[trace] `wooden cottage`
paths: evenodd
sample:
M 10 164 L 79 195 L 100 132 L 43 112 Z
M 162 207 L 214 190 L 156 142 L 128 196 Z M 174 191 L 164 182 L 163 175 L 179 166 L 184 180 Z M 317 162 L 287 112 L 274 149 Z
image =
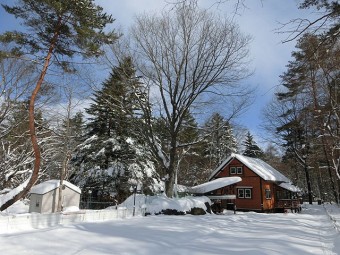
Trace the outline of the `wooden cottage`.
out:
M 30 201 L 29 212 L 46 213 L 53 213 L 57 211 L 58 201 L 59 194 L 60 180 L 50 180 L 45 182 L 44 182 L 37 185 L 33 186 L 30 192 Z M 63 181 L 62 192 L 62 208 L 70 207 L 74 206 L 79 207 L 81 190 L 78 187 L 67 181 Z
M 223 162 L 209 177 L 209 181 L 215 180 L 219 178 L 232 177 L 240 177 L 242 181 L 216 189 L 206 194 L 213 200 L 217 208 L 226 209 L 236 206 L 237 210 L 265 212 L 282 212 L 288 209 L 296 211 L 300 211 L 300 204 L 297 195 L 300 190 L 296 186 L 292 185 L 288 178 L 268 164 L 260 159 L 248 157 L 237 154 L 233 154 Z M 235 199 L 223 199 L 223 196 L 227 198 L 233 195 Z

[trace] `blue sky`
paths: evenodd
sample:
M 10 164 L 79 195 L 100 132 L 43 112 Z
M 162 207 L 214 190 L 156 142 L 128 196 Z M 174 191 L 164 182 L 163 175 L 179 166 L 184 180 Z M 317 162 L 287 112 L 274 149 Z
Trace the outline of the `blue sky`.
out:
M 276 30 L 281 26 L 280 23 L 286 23 L 292 19 L 297 18 L 311 18 L 316 14 L 309 10 L 300 10 L 297 6 L 300 1 L 296 0 L 245 0 L 246 8 L 241 8 L 238 15 L 233 15 L 234 5 L 237 0 L 219 1 L 224 3 L 218 6 L 213 4 L 217 0 L 199 0 L 199 4 L 203 7 L 208 8 L 223 15 L 233 16 L 236 23 L 240 25 L 241 31 L 252 36 L 253 40 L 250 46 L 250 56 L 252 61 L 251 68 L 255 71 L 253 76 L 242 82 L 247 85 L 257 87 L 254 104 L 243 114 L 235 121 L 247 128 L 259 141 L 264 135 L 260 127 L 262 120 L 262 111 L 273 97 L 275 91 L 280 82 L 279 76 L 284 72 L 295 46 L 295 42 L 281 44 L 288 34 L 279 34 Z M 112 14 L 116 19 L 115 26 L 121 27 L 124 30 L 131 25 L 136 14 L 144 12 L 160 12 L 164 7 L 164 1 L 160 0 L 128 0 L 122 1 L 96 0 L 97 3 L 104 7 L 107 12 Z M 170 0 L 166 2 L 175 2 Z
M 250 56 L 252 61 L 251 68 L 255 71 L 253 76 L 242 82 L 248 85 L 257 87 L 254 104 L 242 115 L 235 121 L 250 130 L 253 135 L 259 139 L 263 136 L 260 126 L 262 122 L 262 110 L 272 98 L 276 88 L 279 84 L 279 75 L 285 71 L 285 67 L 290 59 L 291 51 L 294 50 L 295 42 L 283 44 L 280 42 L 285 39 L 287 35 L 278 34 L 274 31 L 281 26 L 279 23 L 285 23 L 294 18 L 311 18 L 314 14 L 309 10 L 299 10 L 297 7 L 299 1 L 295 0 L 245 0 L 246 8 L 239 10 L 239 14 L 234 16 L 234 20 L 240 25 L 241 31 L 252 36 L 253 38 L 250 48 Z M 133 22 L 135 15 L 142 12 L 156 12 L 161 10 L 164 6 L 165 2 L 161 0 L 126 0 L 122 1 L 112 0 L 95 0 L 98 4 L 104 7 L 105 11 L 113 15 L 115 19 L 114 27 L 119 27 L 123 30 L 127 29 Z M 216 11 L 223 15 L 233 15 L 233 6 L 236 0 L 230 0 L 225 3 L 218 6 L 212 5 L 215 0 L 200 0 L 199 2 L 202 7 L 210 7 L 212 11 Z M 0 32 L 17 28 L 18 24 L 14 18 L 4 12 L 1 7 L 0 14 Z M 5 0 L 0 0 L 0 3 L 10 5 L 15 1 Z

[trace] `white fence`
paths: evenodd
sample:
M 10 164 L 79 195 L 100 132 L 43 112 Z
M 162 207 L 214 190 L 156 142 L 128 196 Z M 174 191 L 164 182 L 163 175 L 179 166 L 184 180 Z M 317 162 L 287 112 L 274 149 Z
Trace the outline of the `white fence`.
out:
M 128 209 L 126 207 L 110 210 L 83 210 L 75 212 L 54 213 L 48 214 L 40 214 L 36 213 L 30 214 L 20 214 L 4 216 L 0 216 L 0 233 L 11 233 L 15 232 L 35 229 L 39 229 L 58 226 L 59 225 L 65 225 L 74 223 L 87 222 L 98 222 L 116 219 L 123 219 L 127 217 L 131 217 L 133 214 L 133 209 Z M 145 214 L 144 210 L 140 208 L 136 208 L 135 212 L 135 216 L 144 216 Z

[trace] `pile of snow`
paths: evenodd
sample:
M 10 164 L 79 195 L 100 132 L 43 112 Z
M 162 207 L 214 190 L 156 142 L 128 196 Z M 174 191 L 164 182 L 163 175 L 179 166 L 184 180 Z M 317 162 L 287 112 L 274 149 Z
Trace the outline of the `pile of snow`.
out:
M 205 203 L 212 204 L 209 198 L 204 196 L 198 197 L 192 197 L 194 196 L 179 198 L 180 199 L 173 198 L 169 198 L 164 194 L 156 196 L 146 196 L 142 194 L 136 194 L 136 196 L 132 195 L 125 200 L 122 204 L 118 205 L 118 207 L 123 207 L 128 209 L 132 209 L 135 203 L 136 208 L 146 208 L 146 213 L 154 215 L 154 214 L 158 214 L 166 210 L 174 210 L 185 213 L 188 212 L 193 208 L 201 208 L 206 211 L 207 209 Z M 106 209 L 116 209 L 116 206 L 113 206 Z
M 205 203 L 207 203 L 211 206 L 211 202 L 209 198 L 204 196 L 200 197 L 186 197 L 178 199 L 171 199 L 164 195 L 159 196 L 153 198 L 147 206 L 147 212 L 151 214 L 156 214 L 168 209 L 172 210 L 176 210 L 179 212 L 188 212 L 193 208 L 201 208 L 206 211 L 207 209 Z
M 75 206 L 71 206 L 63 208 L 63 212 L 76 212 L 80 210 L 79 207 Z

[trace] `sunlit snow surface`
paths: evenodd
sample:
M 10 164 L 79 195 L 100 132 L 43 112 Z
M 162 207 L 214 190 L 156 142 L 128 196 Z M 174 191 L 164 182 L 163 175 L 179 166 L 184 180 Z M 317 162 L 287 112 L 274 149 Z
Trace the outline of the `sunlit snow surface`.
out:
M 340 242 L 339 233 L 334 224 L 340 219 L 340 211 L 338 207 L 326 205 L 329 215 L 323 207 L 319 205 L 308 206 L 300 214 L 287 213 L 283 214 L 239 213 L 235 214 L 195 216 L 188 215 L 184 216 L 158 216 L 138 217 L 99 223 L 86 223 L 62 226 L 56 228 L 12 234 L 4 234 L 0 235 L 1 254 L 7 255 L 28 254 L 32 255 L 45 254 L 81 255 L 108 254 L 141 254 L 145 255 L 162 254 L 218 254 L 261 255 L 266 254 L 270 255 L 303 254 L 340 254 Z

